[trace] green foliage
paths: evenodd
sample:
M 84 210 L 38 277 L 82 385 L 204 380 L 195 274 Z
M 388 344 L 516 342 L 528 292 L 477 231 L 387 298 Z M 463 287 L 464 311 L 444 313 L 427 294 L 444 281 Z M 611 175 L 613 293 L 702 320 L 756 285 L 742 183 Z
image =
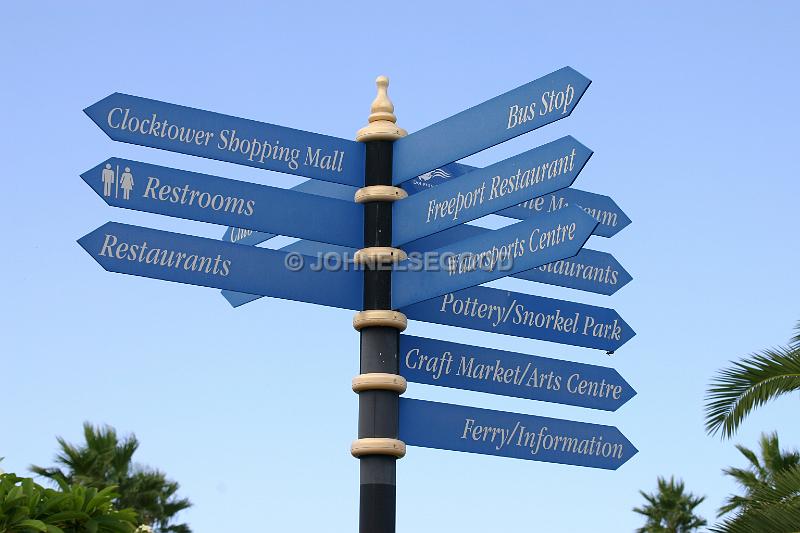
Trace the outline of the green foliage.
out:
M 734 434 L 745 417 L 758 407 L 784 394 L 800 390 L 800 321 L 795 328 L 795 333 L 788 347 L 770 349 L 733 363 L 732 367 L 721 370 L 711 384 L 706 397 L 706 429 L 711 435 L 721 431 L 722 437 L 729 437 Z
M 759 443 L 761 459 L 751 450 L 742 445 L 737 445 L 737 449 L 742 453 L 749 463 L 746 468 L 729 468 L 724 470 L 725 474 L 734 478 L 739 485 L 743 488 L 745 493 L 743 496 L 735 495 L 729 497 L 719 511 L 718 516 L 737 510 L 744 510 L 749 507 L 761 504 L 753 497 L 760 489 L 774 487 L 776 478 L 780 473 L 800 466 L 800 455 L 797 451 L 781 452 L 777 433 L 762 434 Z
M 800 465 L 775 473 L 771 484 L 757 485 L 749 495 L 748 504 L 740 509 L 736 514 L 710 529 L 713 533 L 795 533 L 800 532 Z
M 634 512 L 641 514 L 647 518 L 645 525 L 637 530 L 637 533 L 690 533 L 707 524 L 706 520 L 694 514 L 695 508 L 704 501 L 705 497 L 697 497 L 690 493 L 686 493 L 684 483 L 680 481 L 676 482 L 673 477 L 668 480 L 658 477 L 658 491 L 654 494 L 650 494 L 640 491 L 647 503 L 641 507 L 633 508 Z
M 30 478 L 20 478 L 13 474 L 0 474 L 0 533 L 131 533 L 135 531 L 136 515 L 132 509 L 115 510 L 113 500 L 116 496 L 115 487 L 111 486 L 101 490 L 79 486 L 72 486 L 62 482 L 59 490 L 44 488 L 36 484 Z
M 800 455 L 797 451 L 781 452 L 777 433 L 762 435 L 759 442 L 761 459 L 751 450 L 741 445 L 736 446 L 750 463 L 746 469 L 730 468 L 723 471 L 728 475 L 733 477 L 746 493 L 742 496 L 735 495 L 728 498 L 719 515 L 734 512 L 733 516 L 727 518 L 710 531 L 724 533 L 754 532 L 765 533 L 791 533 L 800 531 Z
M 85 422 L 84 427 L 85 444 L 73 445 L 58 437 L 60 450 L 55 459 L 58 466 L 48 468 L 31 466 L 33 472 L 57 482 L 63 480 L 69 483 L 100 489 L 112 486 L 117 486 L 117 495 L 113 502 L 116 509 L 131 508 L 135 510 L 142 523 L 152 526 L 156 533 L 191 533 L 189 525 L 172 523 L 177 513 L 191 506 L 190 500 L 176 497 L 179 486 L 176 482 L 169 480 L 163 472 L 133 464 L 133 456 L 140 444 L 134 435 L 120 439 L 112 427 L 95 427 Z

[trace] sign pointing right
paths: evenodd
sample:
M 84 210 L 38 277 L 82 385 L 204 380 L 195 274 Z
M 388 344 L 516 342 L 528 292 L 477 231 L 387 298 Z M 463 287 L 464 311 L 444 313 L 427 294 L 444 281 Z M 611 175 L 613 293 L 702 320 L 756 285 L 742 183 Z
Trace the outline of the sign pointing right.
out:
M 416 177 L 428 171 L 463 158 L 537 128 L 569 116 L 587 89 L 591 81 L 569 66 L 554 72 L 395 141 L 393 159 L 393 183 L 398 184 Z
M 614 411 L 635 396 L 636 392 L 615 369 L 580 363 L 534 356 L 407 335 L 400 335 L 400 374 L 409 381 L 413 382 L 584 407 L 609 411 Z
M 616 427 L 484 409 L 405 398 L 399 398 L 400 426 L 400 439 L 409 445 L 506 457 L 615 470 L 639 452 Z
M 447 244 L 430 252 L 429 257 L 439 260 L 435 268 L 417 262 L 415 257 L 398 264 L 392 273 L 392 305 L 395 309 L 413 304 L 439 295 L 484 283 L 576 255 L 588 239 L 597 224 L 596 220 L 576 206 L 570 206 L 557 212 L 523 221 L 494 231 L 488 231 L 452 244 Z
M 409 319 L 554 342 L 597 349 L 613 352 L 633 337 L 636 333 L 613 309 L 519 293 L 487 287 L 473 287 L 414 304 L 400 309 Z
M 487 167 L 473 170 L 467 174 L 409 197 L 393 205 L 393 244 L 397 246 L 516 205 L 520 203 L 571 186 L 592 154 L 591 150 L 569 135 L 562 138 Z

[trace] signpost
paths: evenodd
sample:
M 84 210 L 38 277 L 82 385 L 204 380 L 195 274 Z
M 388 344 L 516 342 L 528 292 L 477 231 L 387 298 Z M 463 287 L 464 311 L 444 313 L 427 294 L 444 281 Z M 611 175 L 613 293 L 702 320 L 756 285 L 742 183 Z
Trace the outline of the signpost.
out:
M 291 174 L 355 186 L 362 186 L 364 177 L 364 145 L 352 141 L 231 116 L 119 93 L 114 93 L 85 109 L 85 113 L 113 140 Z
M 93 104 L 84 112 L 114 140 L 313 178 L 287 190 L 117 158 L 109 159 L 80 176 L 111 206 L 230 226 L 221 241 L 109 222 L 77 241 L 107 271 L 221 289 L 233 307 L 266 296 L 354 310 L 353 327 L 360 332 L 360 371 L 351 384 L 359 398 L 358 436 L 350 450 L 360 463 L 360 533 L 395 533 L 396 463 L 410 445 L 616 470 L 638 451 L 615 427 L 401 398 L 408 381 L 610 411 L 615 411 L 637 393 L 614 369 L 399 334 L 411 319 L 604 350 L 612 353 L 635 335 L 615 310 L 477 286 L 507 276 L 609 295 L 632 279 L 611 254 L 581 248 L 591 234 L 610 237 L 631 222 L 609 197 L 569 188 L 592 153 L 570 135 L 480 170 L 454 161 L 569 115 L 591 82 L 568 66 L 410 135 L 398 125 L 387 93 L 388 79 L 380 77 L 368 124 L 357 133 L 356 142 L 118 93 Z M 493 231 L 464 223 L 494 212 L 521 221 Z M 254 246 L 279 234 L 301 238 L 277 251 Z
M 392 281 L 393 286 L 392 303 L 393 308 L 399 308 L 446 293 L 473 286 L 575 255 L 590 236 L 597 222 L 576 207 L 572 206 L 555 213 L 521 222 L 498 230 L 485 232 L 454 244 L 446 245 L 431 252 L 431 256 L 437 261 L 434 268 L 421 270 L 413 268 L 415 261 L 407 260 L 394 269 Z
M 527 200 L 568 187 L 573 183 L 591 155 L 591 151 L 572 137 L 567 136 L 485 168 L 475 170 L 448 182 L 419 193 L 402 202 L 397 203 L 394 209 L 393 242 L 398 246 L 414 240 L 513 206 Z
M 615 470 L 639 452 L 615 427 L 476 408 L 412 399 L 400 399 L 400 438 L 409 445 L 446 450 L 458 451 L 513 458 Z
M 354 270 L 313 271 L 311 264 L 293 265 L 286 252 L 226 243 L 215 240 L 110 222 L 83 237 L 77 242 L 107 271 L 189 284 L 252 293 L 279 298 L 349 309 L 361 308 L 361 275 Z
M 302 238 L 351 247 L 359 246 L 363 238 L 363 209 L 355 203 L 306 193 L 244 182 L 117 158 L 112 158 L 80 175 L 108 205 L 182 218 Z M 115 192 L 111 185 L 122 183 L 123 193 Z
M 575 256 L 529 270 L 512 274 L 511 277 L 611 296 L 633 279 L 611 254 L 583 248 Z M 309 261 L 317 261 L 321 254 L 333 254 L 337 263 L 353 255 L 354 250 L 315 242 L 302 240 L 285 246 L 280 249 L 287 252 L 294 252 L 309 256 Z M 234 308 L 261 298 L 261 296 L 222 290 L 222 294 Z M 251 244 L 246 240 L 256 234 L 252 234 L 243 238 L 242 244 Z
M 406 335 L 400 335 L 400 374 L 410 382 L 523 398 L 610 411 L 615 411 L 633 397 L 637 393 L 614 369 L 586 364 L 533 356 Z
M 518 293 L 486 287 L 472 287 L 405 307 L 400 310 L 410 319 L 471 329 L 598 349 L 613 352 L 636 334 L 625 321 L 612 309 Z
M 430 170 L 463 158 L 517 136 L 569 116 L 588 87 L 591 81 L 570 67 L 565 67 L 561 69 L 427 127 L 395 142 L 393 161 L 393 184 L 399 184 Z

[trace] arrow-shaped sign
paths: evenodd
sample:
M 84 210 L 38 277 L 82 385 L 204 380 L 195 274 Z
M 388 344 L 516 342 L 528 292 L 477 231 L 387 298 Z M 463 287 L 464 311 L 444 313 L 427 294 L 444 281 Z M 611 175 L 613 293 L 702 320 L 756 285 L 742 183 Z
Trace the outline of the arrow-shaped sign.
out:
M 567 136 L 482 169 L 476 169 L 464 175 L 393 204 L 393 245 L 397 246 L 516 205 L 520 203 L 570 186 L 574 181 L 592 154 L 590 150 L 572 137 Z
M 311 179 L 299 184 L 291 188 L 291 190 L 328 198 L 337 199 L 349 202 L 353 201 L 355 192 L 357 188 L 339 184 L 315 180 Z M 256 231 L 244 228 L 231 226 L 225 232 L 222 238 L 223 241 L 254 246 L 277 236 L 277 234 Z M 362 245 L 359 241 L 358 246 Z M 361 217 L 363 217 L 363 211 Z
M 413 382 L 577 406 L 610 411 L 615 411 L 637 394 L 615 369 L 580 363 L 533 356 L 406 335 L 400 335 L 400 374 L 409 381 Z
M 614 352 L 636 335 L 631 327 L 613 309 L 513 292 L 487 287 L 473 287 L 414 304 L 400 309 L 409 319 L 438 324 L 541 340 Z M 235 289 L 223 290 L 223 295 L 234 308 L 259 298 L 257 294 L 240 292 Z M 314 258 L 306 258 L 308 263 L 313 262 Z M 342 304 L 337 305 L 331 304 L 337 307 L 349 307 Z
M 362 143 L 158 101 L 119 93 L 114 93 L 83 110 L 113 140 L 223 161 L 359 187 L 363 186 L 365 150 Z
M 599 251 L 582 248 L 575 256 L 550 263 L 525 271 L 514 273 L 510 277 L 606 295 L 612 295 L 632 280 L 631 276 L 611 254 Z M 485 228 L 464 224 L 409 244 L 408 250 L 411 255 L 422 254 L 427 250 L 435 249 L 449 242 L 456 242 L 492 231 Z M 302 240 L 280 248 L 284 251 L 300 253 L 311 258 L 326 254 L 338 254 L 344 259 L 353 257 L 356 249 L 331 245 L 314 241 Z M 275 236 L 241 229 L 229 228 L 223 240 L 244 244 L 255 245 Z M 262 296 L 228 291 L 223 291 L 223 295 L 232 306 L 236 307 L 255 300 Z
M 604 237 L 612 237 L 632 222 L 629 218 L 611 198 L 607 196 L 571 188 L 565 188 L 555 192 L 525 201 L 518 205 L 501 210 L 495 214 L 518 219 L 526 219 L 537 214 L 552 212 L 569 205 L 578 205 L 599 222 L 593 234 Z M 450 163 L 406 182 L 401 185 L 411 196 L 440 186 L 478 169 L 469 165 L 458 163 Z
M 508 208 L 498 212 L 496 214 L 518 219 L 526 219 L 541 213 L 553 212 L 570 205 L 577 205 L 599 222 L 593 234 L 604 237 L 612 237 L 632 222 L 627 216 L 611 198 L 607 196 L 571 188 L 567 188 L 554 193 L 527 201 L 520 205 Z
M 566 189 L 524 202 L 520 205 L 505 209 L 498 213 L 512 218 L 526 219 L 541 213 L 553 212 L 572 204 L 580 206 L 599 222 L 592 234 L 605 237 L 611 237 L 630 224 L 630 220 L 610 197 L 570 188 Z M 457 163 L 453 163 L 404 183 L 403 188 L 413 195 L 446 182 L 476 168 Z M 353 198 L 357 188 L 318 180 L 309 180 L 292 188 L 292 190 L 349 201 Z M 256 245 L 277 236 L 273 233 L 266 233 L 230 226 L 223 236 L 224 241 Z M 422 239 L 402 246 L 406 249 L 416 249 L 416 242 L 426 241 Z
M 361 273 L 350 269 L 330 270 L 313 270 L 309 261 L 304 264 L 293 263 L 287 252 L 240 245 L 118 223 L 109 222 L 78 240 L 79 244 L 107 271 L 280 298 L 356 310 L 361 309 L 362 303 L 363 277 Z
M 625 321 L 612 309 L 507 291 L 486 287 L 471 287 L 454 293 L 450 293 L 400 309 L 409 319 L 554 342 L 604 350 L 612 353 L 636 334 Z
M 354 203 L 296 191 L 244 182 L 117 158 L 113 158 L 80 175 L 109 205 L 182 218 L 308 239 L 356 248 L 363 242 L 363 207 Z
M 516 278 L 602 294 L 611 295 L 633 279 L 630 275 L 611 254 L 583 248 L 575 256 L 550 263 L 528 270 L 511 274 Z M 494 231 L 469 224 L 463 224 L 408 244 L 403 248 L 411 255 L 424 255 L 428 251 L 480 235 L 485 235 Z M 316 248 L 308 246 L 305 253 L 312 255 L 326 252 L 329 246 L 320 243 Z
M 566 67 L 545 76 L 395 141 L 393 159 L 393 183 L 397 184 L 416 177 L 430 170 L 455 161 L 570 115 L 588 87 L 591 81 L 570 67 Z
M 400 398 L 399 411 L 399 437 L 408 445 L 489 455 L 615 470 L 634 456 L 638 451 L 618 429 L 612 426 L 585 423 L 412 399 Z
M 501 229 L 487 232 L 431 251 L 429 256 L 435 260 L 433 269 L 430 261 L 418 261 L 413 257 L 398 264 L 392 272 L 392 305 L 395 310 L 439 295 L 484 283 L 575 255 L 590 236 L 597 222 L 577 207 L 572 206 L 554 213 L 519 222 Z

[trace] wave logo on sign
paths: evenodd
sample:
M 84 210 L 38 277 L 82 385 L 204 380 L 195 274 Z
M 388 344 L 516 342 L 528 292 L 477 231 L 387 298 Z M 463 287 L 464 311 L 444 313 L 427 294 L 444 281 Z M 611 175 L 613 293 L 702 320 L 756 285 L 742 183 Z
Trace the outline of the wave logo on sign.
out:
M 453 175 L 441 168 L 438 168 L 425 173 L 413 180 L 415 186 L 430 188 L 437 184 L 441 181 L 445 181 Z M 434 183 L 429 183 L 432 179 Z

